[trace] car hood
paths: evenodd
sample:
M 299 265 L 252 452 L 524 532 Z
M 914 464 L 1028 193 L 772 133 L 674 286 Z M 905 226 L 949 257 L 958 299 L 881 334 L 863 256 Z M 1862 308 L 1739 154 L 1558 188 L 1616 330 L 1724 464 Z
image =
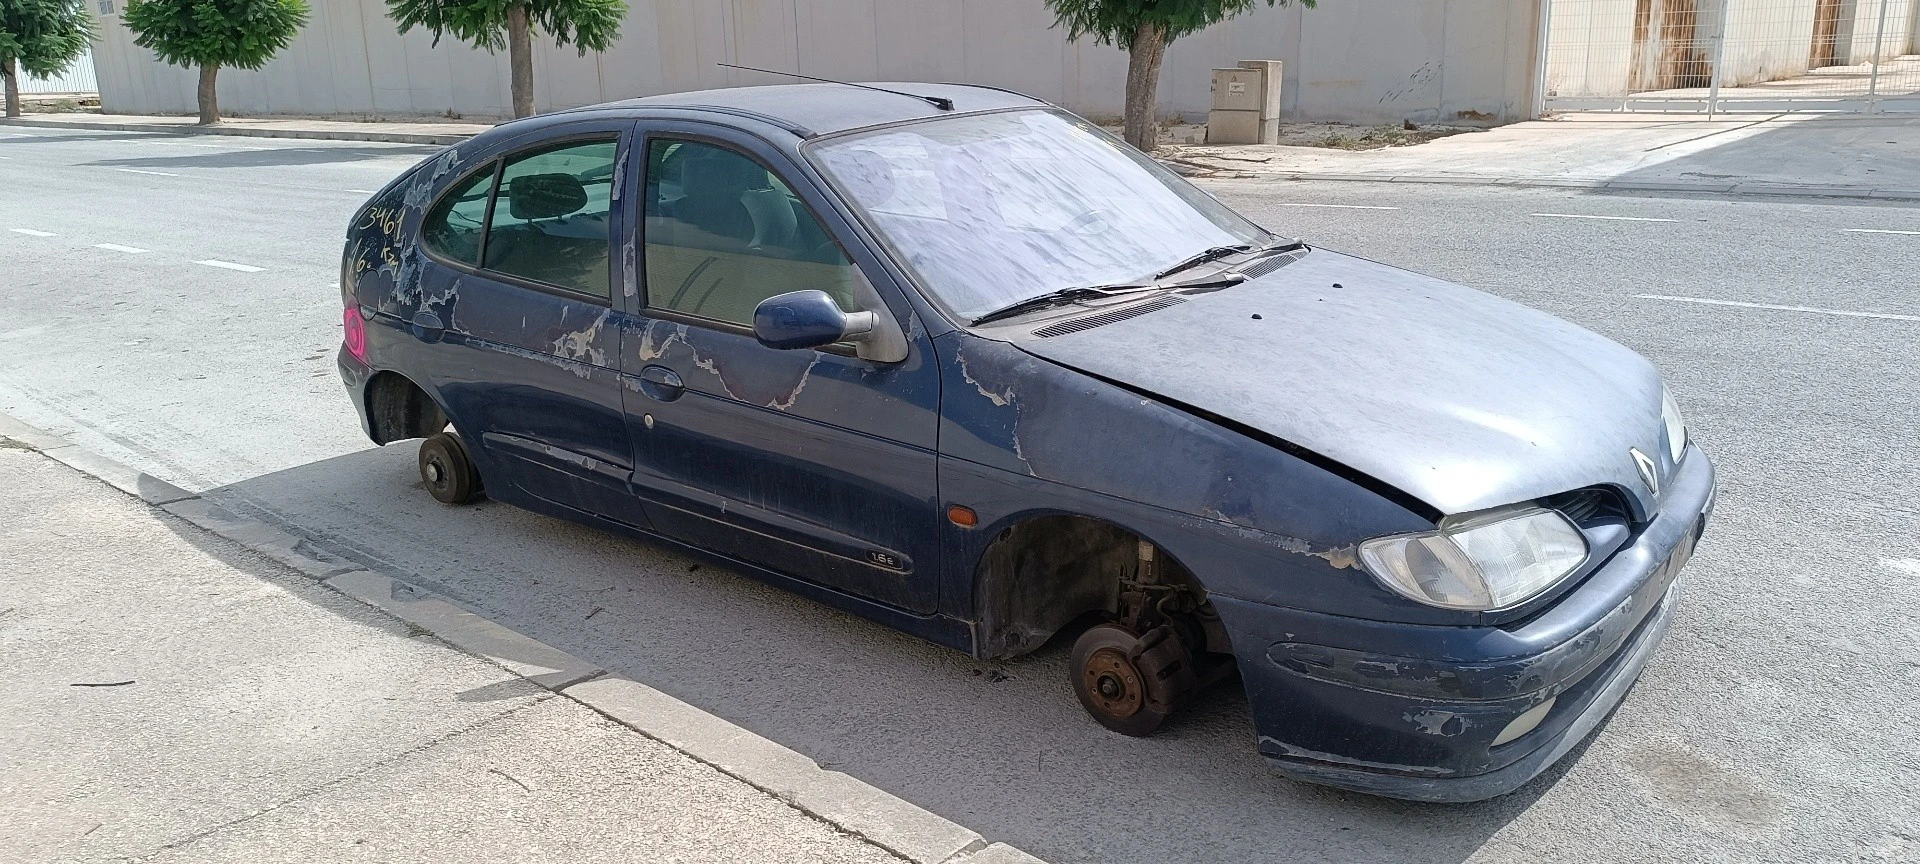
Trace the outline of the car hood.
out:
M 1607 338 L 1539 311 L 1464 287 L 1353 257 L 1315 250 L 1270 275 L 1146 314 L 1064 335 L 1018 339 L 1018 347 L 1040 357 L 1259 430 L 1395 487 L 1446 514 L 1470 512 L 1596 485 L 1613 485 L 1631 497 L 1642 515 L 1657 508 L 1628 451 L 1635 447 L 1655 459 L 1663 476 L 1672 469 L 1662 443 L 1661 380 L 1649 361 Z

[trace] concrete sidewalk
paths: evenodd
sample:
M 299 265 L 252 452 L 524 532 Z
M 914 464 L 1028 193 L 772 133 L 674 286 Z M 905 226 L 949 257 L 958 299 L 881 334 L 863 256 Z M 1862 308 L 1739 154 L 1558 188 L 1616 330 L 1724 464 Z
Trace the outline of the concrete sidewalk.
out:
M 450 645 L 422 627 L 351 599 L 312 578 L 114 489 L 30 448 L 87 458 L 28 434 L 0 439 L 0 651 L 9 684 L 0 697 L 0 847 L 7 862 L 123 860 L 190 861 L 459 861 L 894 862 L 915 859 L 912 840 L 885 844 L 772 794 L 623 723 L 589 699 L 557 691 L 597 670 L 527 677 Z M 1009 846 L 986 846 L 973 834 L 972 846 L 927 860 L 1035 863 Z M 855 781 L 847 789 L 868 815 L 911 808 Z M 732 735 L 737 754 L 760 745 L 730 726 L 707 734 Z M 138 489 L 150 501 L 180 494 L 152 482 Z M 620 687 L 602 676 L 579 686 Z M 340 576 L 372 584 L 374 573 Z
M 491 128 L 492 123 L 442 122 L 427 120 L 393 122 L 287 117 L 251 118 L 227 118 L 213 126 L 200 126 L 192 116 L 114 115 L 81 112 L 63 113 L 28 113 L 17 119 L 0 119 L 0 124 L 32 127 L 179 134 L 192 134 L 440 145 L 455 144 Z
M 1358 180 L 1775 195 L 1807 195 L 1920 200 L 1920 115 L 1778 115 L 1722 117 L 1595 113 L 1519 123 L 1440 139 L 1421 145 L 1362 151 L 1271 145 L 1220 147 L 1191 145 L 1164 147 L 1156 154 L 1190 176 L 1255 180 Z
M 1454 135 L 1419 145 L 1360 151 L 1284 145 L 1216 146 L 1172 144 L 1161 147 L 1155 154 L 1187 175 L 1217 179 L 1396 182 L 1562 187 L 1728 194 L 1829 196 L 1920 201 L 1920 115 L 1725 115 L 1710 121 L 1702 116 L 1590 113 L 1512 124 L 1482 132 Z M 187 117 L 47 113 L 0 123 L 48 128 L 325 139 L 420 144 L 453 144 L 491 128 L 491 123 L 373 122 L 300 118 L 237 118 L 203 128 Z

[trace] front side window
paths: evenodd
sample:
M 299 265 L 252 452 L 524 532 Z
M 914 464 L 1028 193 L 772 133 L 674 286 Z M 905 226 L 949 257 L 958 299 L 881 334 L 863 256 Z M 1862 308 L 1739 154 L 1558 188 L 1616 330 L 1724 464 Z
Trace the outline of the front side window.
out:
M 617 139 L 576 141 L 509 159 L 501 173 L 484 249 L 486 269 L 601 298 L 610 297 L 610 222 L 612 187 L 618 148 Z
M 826 291 L 845 311 L 857 311 L 858 270 L 786 184 L 757 160 L 722 146 L 692 141 L 655 139 L 649 145 L 644 232 L 648 307 L 749 327 L 756 307 L 763 299 L 787 292 L 812 289 Z
M 1016 302 L 1065 288 L 1139 281 L 1210 247 L 1265 243 L 1270 235 L 1145 156 L 1071 116 L 1054 111 L 1038 110 L 953 117 L 828 139 L 807 149 L 808 156 L 864 211 L 870 224 L 930 291 L 957 315 L 971 319 Z
M 489 196 L 491 191 L 496 167 L 490 165 L 487 169 L 478 171 L 441 199 L 423 221 L 421 232 L 423 241 L 429 250 L 445 258 L 468 265 L 478 265 Z

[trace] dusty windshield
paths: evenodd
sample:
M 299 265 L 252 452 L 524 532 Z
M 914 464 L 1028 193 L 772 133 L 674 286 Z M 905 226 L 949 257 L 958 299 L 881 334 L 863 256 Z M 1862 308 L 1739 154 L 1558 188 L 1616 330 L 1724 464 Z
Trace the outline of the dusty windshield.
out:
M 1141 280 L 1211 247 L 1267 242 L 1268 234 L 1135 150 L 1062 113 L 1040 110 L 956 117 L 832 139 L 810 149 L 810 157 L 855 201 L 896 254 L 953 313 L 971 319 L 1013 303 L 1065 288 Z

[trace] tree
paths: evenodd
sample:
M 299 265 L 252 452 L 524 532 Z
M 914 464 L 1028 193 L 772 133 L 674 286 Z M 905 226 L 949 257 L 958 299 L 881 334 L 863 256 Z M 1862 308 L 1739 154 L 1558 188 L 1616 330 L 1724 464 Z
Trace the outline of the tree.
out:
M 1125 138 L 1128 143 L 1150 153 L 1155 141 L 1155 101 L 1159 75 L 1167 46 L 1176 39 L 1235 16 L 1255 7 L 1261 0 L 1045 0 L 1056 15 L 1056 26 L 1067 28 L 1071 39 L 1092 35 L 1098 44 L 1117 45 L 1128 52 L 1129 58 L 1125 100 Z M 1268 6 L 1288 5 L 1289 0 L 1264 0 Z M 1298 0 L 1304 6 L 1312 8 L 1317 0 Z
M 4 78 L 5 117 L 21 116 L 19 76 L 22 72 L 39 77 L 50 77 L 62 72 L 84 53 L 94 34 L 92 22 L 83 8 L 83 0 L 0 0 L 0 78 Z
M 557 46 L 576 45 L 582 57 L 588 50 L 605 51 L 611 46 L 628 11 L 626 0 L 388 0 L 389 12 L 403 34 L 418 26 L 433 33 L 433 45 L 450 32 L 455 38 L 494 53 L 504 46 L 508 51 L 513 115 L 517 118 L 531 116 L 534 112 L 532 50 L 532 31 L 536 27 L 553 37 Z
M 135 44 L 152 50 L 163 62 L 186 68 L 199 67 L 197 98 L 200 124 L 209 125 L 219 122 L 216 81 L 220 68 L 258 69 L 290 44 L 308 18 L 309 10 L 304 0 L 129 0 L 122 13 L 125 24 L 136 33 Z

